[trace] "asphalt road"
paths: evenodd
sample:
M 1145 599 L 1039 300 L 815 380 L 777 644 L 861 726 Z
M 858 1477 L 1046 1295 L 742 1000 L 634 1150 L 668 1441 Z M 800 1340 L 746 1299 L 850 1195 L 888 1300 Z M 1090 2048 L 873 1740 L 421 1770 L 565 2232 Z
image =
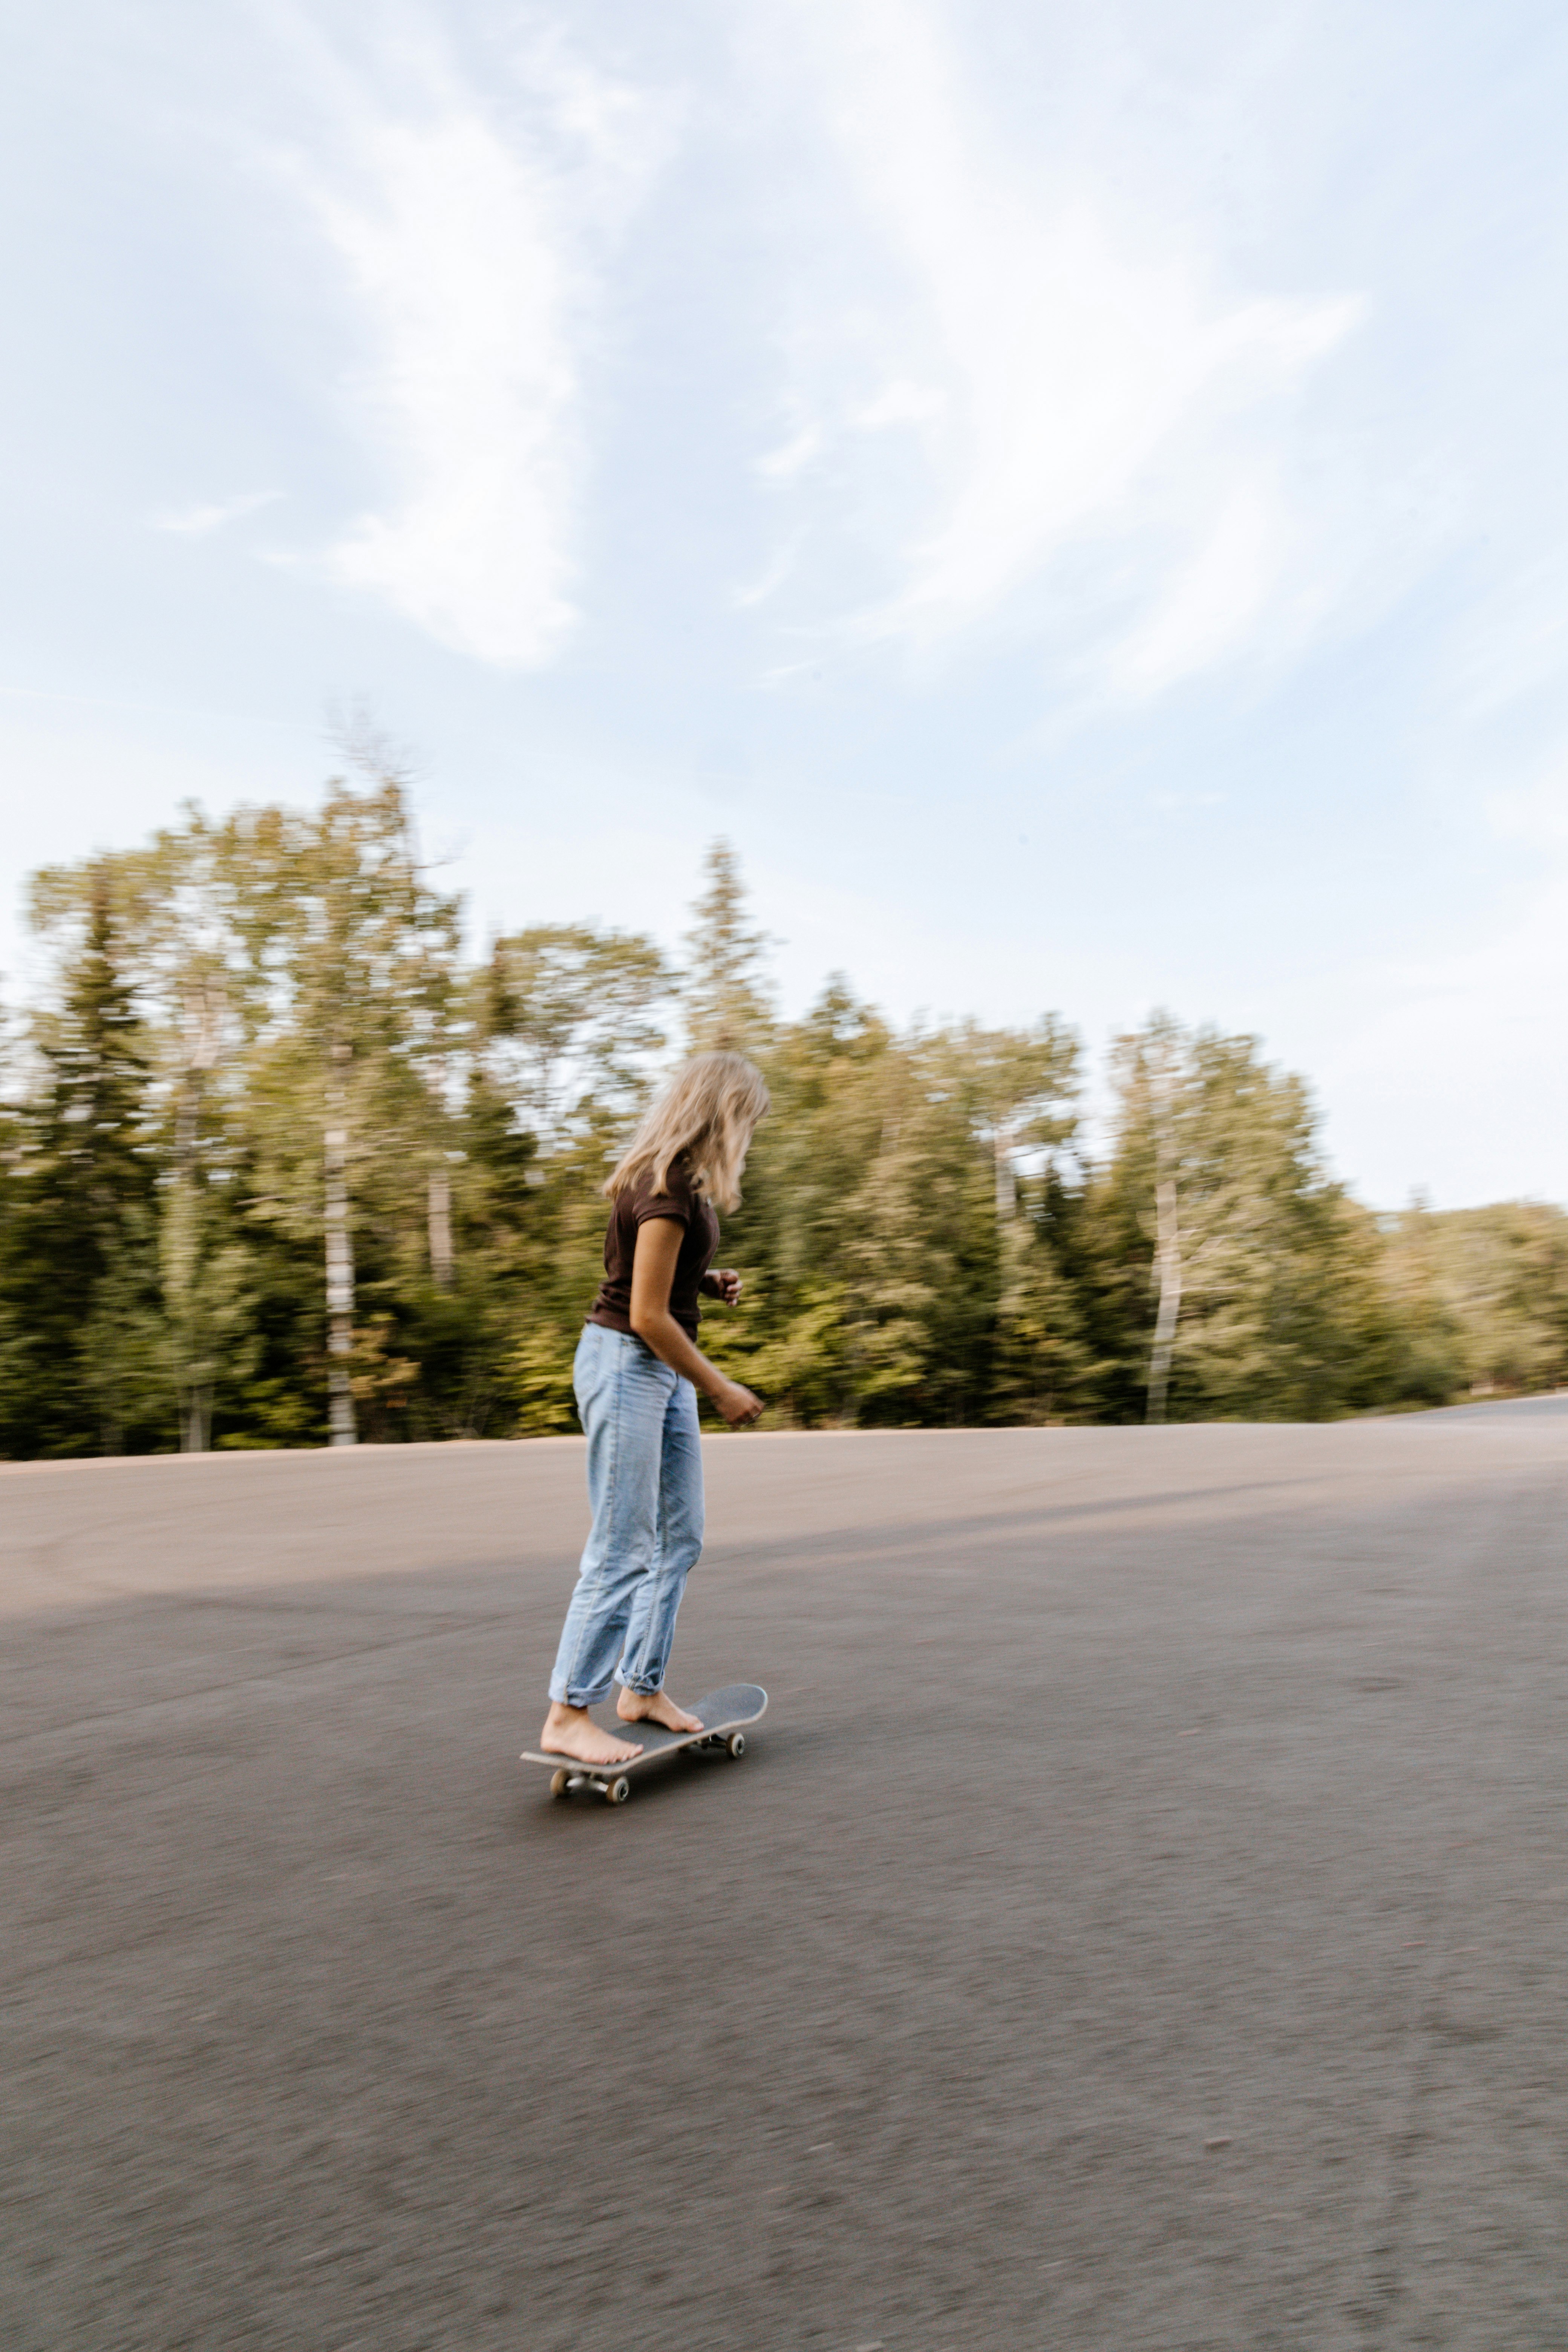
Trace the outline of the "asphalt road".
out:
M 709 1444 L 710 1550 L 688 1590 L 672 1688 L 756 1678 L 773 1696 L 747 1757 L 658 1767 L 624 1808 L 551 1800 L 517 1751 L 531 1741 L 584 1521 L 577 1442 L 0 1469 L 5 2090 L 0 2340 L 9 2352 L 866 2352 L 1037 2347 L 1568 2347 L 1567 1414 L 1560 1402 L 1333 1426 L 719 1437 Z

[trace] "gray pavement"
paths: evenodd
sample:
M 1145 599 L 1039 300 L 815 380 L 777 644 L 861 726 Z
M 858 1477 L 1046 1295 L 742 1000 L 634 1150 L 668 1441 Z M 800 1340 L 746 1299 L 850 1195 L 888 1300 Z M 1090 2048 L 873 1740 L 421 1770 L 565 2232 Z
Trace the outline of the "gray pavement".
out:
M 958 2352 L 971 2347 L 1568 2347 L 1568 2019 L 1565 2015 L 1568 1414 L 1488 1409 L 1330 1427 L 744 1436 L 709 1444 L 710 1548 L 689 1591 L 672 1687 L 757 1678 L 773 1696 L 747 1759 L 658 1767 L 623 1809 L 552 1801 L 523 1767 L 584 1524 L 578 1442 L 0 1468 L 6 2095 L 0 2338 L 9 2352 L 184 2347 L 458 2352 Z

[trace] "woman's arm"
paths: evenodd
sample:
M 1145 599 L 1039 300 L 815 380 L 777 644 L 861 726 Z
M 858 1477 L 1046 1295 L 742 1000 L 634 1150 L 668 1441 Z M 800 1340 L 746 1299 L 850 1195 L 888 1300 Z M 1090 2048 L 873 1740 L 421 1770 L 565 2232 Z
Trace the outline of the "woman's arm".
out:
M 705 1392 L 728 1425 L 741 1427 L 757 1420 L 765 1406 L 749 1389 L 730 1380 L 703 1355 L 668 1310 L 670 1290 L 685 1229 L 678 1220 L 652 1217 L 638 1226 L 633 1264 L 629 1318 L 634 1333 L 663 1360 Z

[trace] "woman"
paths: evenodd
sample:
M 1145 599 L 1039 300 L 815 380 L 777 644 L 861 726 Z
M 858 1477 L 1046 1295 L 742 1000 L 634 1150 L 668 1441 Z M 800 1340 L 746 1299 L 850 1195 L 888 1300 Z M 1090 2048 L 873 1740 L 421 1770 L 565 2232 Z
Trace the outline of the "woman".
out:
M 701 1727 L 662 1688 L 679 1601 L 703 1540 L 703 1494 L 696 1389 L 700 1388 L 731 1427 L 754 1423 L 764 1406 L 750 1390 L 728 1379 L 698 1349 L 699 1293 L 733 1306 L 743 1286 L 734 1270 L 709 1271 L 720 1233 L 712 1201 L 732 1211 L 752 1136 L 770 1100 L 761 1073 L 736 1053 L 712 1052 L 690 1059 L 646 1117 L 605 1189 L 614 1202 L 605 1244 L 605 1276 L 575 1352 L 574 1388 L 585 1435 L 592 1526 L 557 1654 L 541 1748 L 596 1766 L 631 1760 L 641 1745 L 602 1730 L 587 1712 L 619 1681 L 618 1718 L 691 1731 Z

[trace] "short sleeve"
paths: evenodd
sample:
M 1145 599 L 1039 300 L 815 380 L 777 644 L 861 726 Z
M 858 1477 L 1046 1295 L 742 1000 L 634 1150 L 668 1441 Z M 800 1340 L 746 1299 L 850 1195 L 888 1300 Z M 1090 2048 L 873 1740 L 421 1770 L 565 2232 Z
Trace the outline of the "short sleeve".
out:
M 689 1231 L 696 1204 L 690 1182 L 680 1171 L 671 1169 L 669 1189 L 665 1192 L 639 1191 L 632 1204 L 632 1215 L 637 1226 L 654 1220 L 676 1221 Z

